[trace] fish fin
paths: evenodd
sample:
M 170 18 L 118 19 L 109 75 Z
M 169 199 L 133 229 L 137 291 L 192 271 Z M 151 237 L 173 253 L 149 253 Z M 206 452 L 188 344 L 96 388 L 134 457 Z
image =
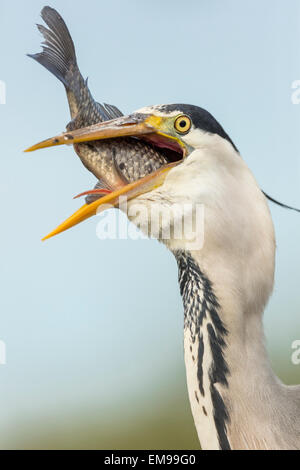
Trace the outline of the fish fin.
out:
M 114 118 L 123 116 L 120 110 L 114 106 L 105 104 L 105 105 L 100 104 L 95 102 L 95 106 L 97 110 L 97 113 L 90 113 L 91 109 L 90 104 L 82 107 L 72 121 L 67 124 L 67 130 L 70 131 L 84 127 L 88 125 L 98 124 L 96 123 L 114 119 Z
M 124 116 L 123 114 L 116 106 L 107 104 L 105 103 L 103 104 L 97 103 L 100 113 L 101 111 L 102 118 L 104 121 L 111 120 L 120 117 Z
M 113 191 L 112 187 L 102 179 L 99 179 L 94 188 L 94 190 L 100 190 L 109 191 Z M 104 194 L 103 195 L 95 193 L 90 193 L 85 199 L 86 204 L 90 204 L 96 200 L 102 198 Z
M 49 28 L 49 29 L 42 25 L 36 25 L 46 41 L 42 42 L 42 52 L 35 54 L 28 54 L 29 57 L 35 60 L 42 65 L 62 82 L 66 89 L 72 118 L 75 118 L 82 106 L 89 103 L 95 104 L 93 99 L 87 86 L 87 81 L 84 80 L 78 68 L 74 43 L 65 22 L 56 10 L 46 5 L 41 12 L 41 16 Z
M 99 103 L 96 104 L 99 106 L 99 111 L 100 109 L 103 116 L 103 120 L 106 121 L 113 119 L 113 116 L 112 118 L 110 114 L 107 110 L 106 107 Z
M 45 26 L 37 25 L 45 40 L 43 43 L 43 50 L 41 53 L 33 54 L 28 54 L 28 56 L 34 59 L 56 76 L 59 80 L 63 82 L 65 86 L 69 86 L 68 79 L 68 74 L 71 67 L 78 68 L 74 44 L 67 27 L 64 21 L 57 11 L 47 6 L 41 11 L 41 16 L 50 29 L 47 29 Z
M 93 190 L 88 190 L 81 193 L 75 196 L 73 199 L 76 199 L 82 197 L 82 196 L 97 195 L 101 197 L 102 197 L 105 195 L 111 194 L 113 192 L 105 189 L 91 189 Z M 98 199 L 98 196 L 97 198 L 94 199 Z
M 266 198 L 272 202 L 284 208 L 292 210 L 299 212 L 300 212 L 300 209 L 287 205 L 276 200 L 267 194 L 263 191 L 262 191 Z
M 114 105 L 103 105 L 96 102 L 93 98 L 88 87 L 88 79 L 84 80 L 78 67 L 74 43 L 65 22 L 56 10 L 46 5 L 41 12 L 41 16 L 49 28 L 49 29 L 42 25 L 36 25 L 43 36 L 45 40 L 42 44 L 43 52 L 35 54 L 28 54 L 29 57 L 35 60 L 42 65 L 59 79 L 64 84 L 67 93 L 72 120 L 67 127 L 68 130 L 72 130 L 115 118 L 124 115 Z
M 123 116 L 123 114 L 116 106 L 112 105 L 111 105 L 104 103 L 104 106 L 106 110 L 110 117 L 110 119 L 118 118 Z
M 89 104 L 82 106 L 74 118 L 68 123 L 66 127 L 67 131 L 71 131 L 79 129 L 87 126 L 88 125 L 92 125 L 97 124 L 100 122 L 107 121 L 111 119 L 102 105 L 96 102 L 94 104 L 96 112 L 91 114 L 91 105 Z

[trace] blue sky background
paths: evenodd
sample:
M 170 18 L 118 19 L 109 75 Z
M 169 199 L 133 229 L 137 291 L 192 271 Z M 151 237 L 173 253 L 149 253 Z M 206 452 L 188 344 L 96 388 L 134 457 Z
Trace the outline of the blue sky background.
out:
M 50 73 L 24 55 L 40 51 L 40 36 L 35 26 L 44 2 L 32 0 L 26 2 L 2 0 L 0 7 L 1 66 L 0 77 L 7 84 L 7 105 L 0 105 L 1 140 L 0 177 L 1 208 L 0 337 L 7 344 L 7 366 L 0 366 L 0 448 L 58 446 L 53 436 L 64 446 L 121 446 L 129 445 L 126 436 L 131 428 L 133 445 L 147 446 L 164 420 L 171 426 L 158 441 L 166 444 L 166 433 L 175 434 L 169 446 L 194 445 L 194 432 L 187 401 L 183 360 L 182 331 L 183 318 L 181 300 L 178 292 L 176 263 L 169 252 L 155 240 L 125 240 L 100 241 L 96 236 L 97 219 L 92 219 L 44 244 L 39 239 L 80 206 L 80 202 L 71 200 L 74 195 L 93 186 L 96 178 L 87 172 L 71 148 L 63 147 L 25 155 L 22 150 L 32 144 L 62 131 L 69 119 L 64 88 Z M 241 1 L 237 0 L 159 1 L 115 0 L 53 1 L 49 5 L 57 8 L 68 24 L 76 46 L 79 65 L 84 76 L 88 76 L 91 90 L 97 100 L 116 104 L 125 114 L 148 104 L 183 102 L 199 105 L 207 109 L 219 120 L 238 147 L 263 189 L 277 199 L 300 206 L 300 106 L 291 104 L 292 82 L 300 78 L 300 3 L 296 0 Z M 277 238 L 277 265 L 275 290 L 265 316 L 267 342 L 276 372 L 285 380 L 299 382 L 300 368 L 291 364 L 291 342 L 300 338 L 299 245 L 300 215 L 271 205 Z M 100 431 L 106 435 L 106 440 L 92 437 Z

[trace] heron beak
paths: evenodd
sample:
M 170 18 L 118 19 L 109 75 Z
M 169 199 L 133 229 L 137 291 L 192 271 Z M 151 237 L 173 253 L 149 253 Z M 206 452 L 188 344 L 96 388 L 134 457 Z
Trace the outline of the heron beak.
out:
M 150 122 L 147 122 L 147 119 L 140 119 L 137 117 L 130 116 L 119 118 L 109 121 L 102 122 L 91 126 L 68 132 L 62 134 L 43 141 L 25 150 L 25 152 L 29 152 L 44 148 L 61 145 L 80 143 L 89 141 L 106 139 L 129 136 L 147 134 L 153 132 L 154 130 Z
M 47 139 L 32 146 L 25 150 L 25 152 L 30 152 L 41 149 L 61 145 L 71 145 L 96 140 L 110 139 L 129 136 L 144 136 L 145 140 L 154 141 L 156 140 L 155 136 L 159 135 L 165 142 L 167 148 L 179 147 L 183 148 L 182 142 L 174 137 L 162 132 L 164 118 L 153 115 L 146 115 L 137 113 L 126 117 L 119 118 L 109 121 L 102 122 L 95 125 L 60 134 L 60 135 Z
M 140 195 L 150 191 L 162 185 L 169 171 L 176 166 L 180 162 L 174 162 L 165 166 L 153 173 L 135 182 L 129 184 L 118 190 L 112 192 L 96 200 L 90 204 L 85 204 L 78 210 L 54 230 L 42 239 L 42 242 L 60 233 L 65 231 L 74 226 L 95 215 L 100 213 L 109 208 L 118 207 L 120 196 L 123 196 L 130 200 Z
M 162 131 L 164 118 L 152 115 L 133 114 L 133 115 L 119 118 L 76 130 L 64 133 L 41 142 L 25 150 L 27 152 L 49 147 L 67 144 L 74 144 L 96 140 L 110 139 L 129 136 L 133 137 L 137 136 L 141 137 L 145 140 L 157 143 L 160 138 L 160 147 L 162 139 L 164 142 L 163 147 L 180 149 L 183 156 L 185 151 L 180 140 L 168 135 Z M 118 207 L 120 196 L 126 196 L 128 200 L 150 191 L 163 184 L 165 178 L 170 170 L 179 164 L 182 160 L 178 160 L 165 166 L 153 173 L 106 195 L 96 200 L 90 204 L 85 204 L 70 217 L 44 238 L 43 241 L 52 237 L 76 225 L 94 215 L 110 207 Z

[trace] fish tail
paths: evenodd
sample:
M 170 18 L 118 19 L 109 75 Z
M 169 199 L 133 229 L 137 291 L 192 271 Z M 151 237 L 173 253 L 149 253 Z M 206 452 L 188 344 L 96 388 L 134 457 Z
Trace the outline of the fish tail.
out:
M 87 82 L 83 78 L 77 64 L 76 54 L 74 44 L 68 29 L 63 19 L 56 10 L 46 5 L 41 12 L 41 16 L 44 21 L 48 25 L 49 29 L 42 25 L 37 25 L 45 40 L 43 43 L 43 51 L 36 54 L 29 54 L 27 55 L 37 61 L 58 78 L 65 86 L 68 98 L 72 119 L 76 116 L 82 107 L 94 101 L 88 89 Z

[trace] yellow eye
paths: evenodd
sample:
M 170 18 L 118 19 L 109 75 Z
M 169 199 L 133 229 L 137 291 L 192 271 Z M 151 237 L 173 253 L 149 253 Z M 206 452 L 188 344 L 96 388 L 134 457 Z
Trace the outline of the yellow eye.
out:
M 185 133 L 189 131 L 191 127 L 191 121 L 189 117 L 185 115 L 180 115 L 176 120 L 174 124 L 174 126 L 177 132 L 181 133 Z

